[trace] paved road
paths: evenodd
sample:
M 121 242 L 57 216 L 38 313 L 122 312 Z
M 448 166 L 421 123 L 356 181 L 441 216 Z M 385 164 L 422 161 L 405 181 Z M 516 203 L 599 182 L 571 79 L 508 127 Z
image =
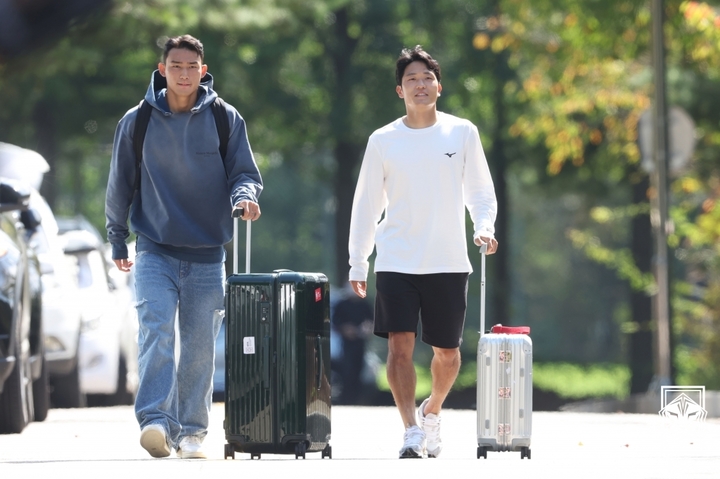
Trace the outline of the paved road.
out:
M 320 454 L 308 454 L 306 460 L 280 455 L 263 455 L 262 459 L 251 461 L 248 454 L 238 454 L 235 460 L 223 460 L 223 403 L 215 403 L 206 444 L 209 460 L 152 459 L 139 445 L 139 433 L 131 407 L 51 410 L 46 422 L 32 424 L 20 435 L 0 436 L 0 478 L 104 478 L 117 477 L 139 479 L 159 477 L 266 478 L 410 478 L 564 478 L 581 479 L 666 478 L 678 479 L 720 476 L 720 419 L 709 420 L 704 423 L 679 422 L 652 415 L 571 413 L 535 413 L 533 419 L 532 460 L 521 460 L 519 453 L 490 453 L 487 460 L 476 460 L 475 413 L 469 410 L 446 410 L 443 414 L 444 451 L 439 459 L 397 461 L 402 434 L 399 417 L 393 407 L 334 407 L 333 412 L 333 460 L 320 459 Z

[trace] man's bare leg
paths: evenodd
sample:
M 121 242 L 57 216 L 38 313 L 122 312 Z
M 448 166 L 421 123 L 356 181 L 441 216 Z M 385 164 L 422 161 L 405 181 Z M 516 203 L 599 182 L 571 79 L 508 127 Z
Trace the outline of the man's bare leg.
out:
M 416 377 L 413 361 L 413 354 L 415 342 L 415 334 L 411 332 L 401 332 L 399 333 L 389 333 L 388 344 L 387 378 L 396 404 L 400 413 L 405 428 L 417 425 L 414 414 L 415 410 L 415 399 Z
M 434 414 L 439 415 L 443 404 L 457 377 L 459 372 L 461 360 L 459 348 L 448 349 L 444 348 L 433 347 L 434 356 L 431 363 L 432 385 L 432 391 L 428 402 L 426 403 L 423 414 Z

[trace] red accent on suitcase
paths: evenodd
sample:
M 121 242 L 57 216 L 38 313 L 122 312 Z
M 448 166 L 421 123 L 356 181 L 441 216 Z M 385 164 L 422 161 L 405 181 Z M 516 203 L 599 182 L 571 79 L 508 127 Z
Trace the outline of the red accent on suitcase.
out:
M 491 332 L 497 334 L 525 334 L 530 335 L 530 327 L 524 326 L 512 327 L 508 326 L 504 326 L 500 324 L 496 324 L 491 328 Z
M 320 302 L 322 299 L 322 292 L 321 288 L 317 288 L 315 291 L 315 302 Z

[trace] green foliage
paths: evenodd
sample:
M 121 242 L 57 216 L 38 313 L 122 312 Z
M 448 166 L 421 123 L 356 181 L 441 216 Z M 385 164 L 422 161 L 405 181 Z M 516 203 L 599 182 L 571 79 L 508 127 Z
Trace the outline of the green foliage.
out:
M 416 364 L 415 366 L 416 382 L 415 400 L 422 400 L 428 397 L 431 393 L 432 381 L 431 375 L 428 367 L 422 367 Z M 386 365 L 383 364 L 379 369 L 376 378 L 376 383 L 379 390 L 389 392 L 390 388 L 387 378 L 387 374 Z
M 596 364 L 583 365 L 562 363 L 533 363 L 533 384 L 535 388 L 555 393 L 562 398 L 576 400 L 594 398 L 615 398 L 622 399 L 628 396 L 629 390 L 630 371 L 626 365 L 602 363 Z M 476 361 L 464 362 L 453 389 L 460 390 L 475 388 L 477 383 Z M 416 400 L 422 400 L 430 395 L 431 387 L 431 377 L 427 367 L 422 367 L 416 364 L 415 368 L 417 379 Z M 377 387 L 383 391 L 391 391 L 387 381 L 385 365 L 377 375 Z
M 546 391 L 551 391 L 563 398 L 576 400 L 590 398 L 603 398 L 612 397 L 620 399 L 627 397 L 629 393 L 630 370 L 626 365 L 616 364 L 598 364 L 582 365 L 567 363 L 533 363 L 533 386 Z

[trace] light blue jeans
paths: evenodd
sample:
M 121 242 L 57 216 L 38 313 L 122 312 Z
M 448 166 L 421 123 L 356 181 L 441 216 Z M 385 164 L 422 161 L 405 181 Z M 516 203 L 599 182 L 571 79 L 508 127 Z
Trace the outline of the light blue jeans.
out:
M 135 405 L 136 417 L 141 428 L 149 424 L 161 424 L 168 434 L 168 445 L 176 448 L 182 438 L 189 435 L 204 438 L 207 433 L 212 396 L 212 378 L 214 370 L 215 340 L 220 328 L 224 303 L 224 263 L 202 263 L 182 261 L 165 255 L 140 251 L 135 258 L 135 281 L 139 327 L 139 385 Z M 175 347 L 175 323 L 176 311 L 178 316 L 180 355 L 176 368 Z

